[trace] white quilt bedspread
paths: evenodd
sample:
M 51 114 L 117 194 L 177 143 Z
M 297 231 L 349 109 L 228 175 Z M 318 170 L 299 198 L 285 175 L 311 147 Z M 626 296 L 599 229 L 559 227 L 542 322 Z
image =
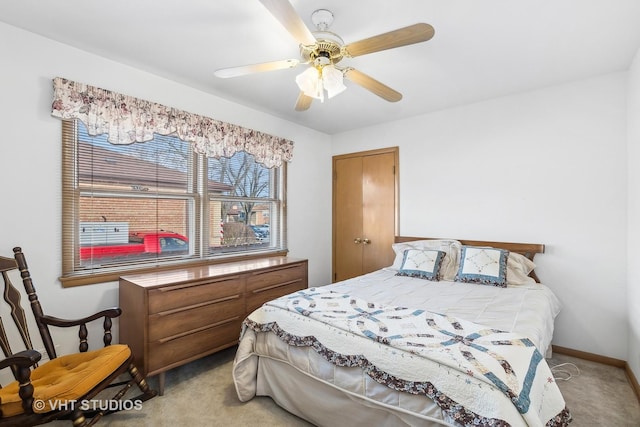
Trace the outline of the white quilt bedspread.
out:
M 477 284 L 442 281 L 435 282 L 404 276 L 396 276 L 396 270 L 389 268 L 323 287 L 333 291 L 388 305 L 417 307 L 443 314 L 445 314 L 506 331 L 518 332 L 528 337 L 545 356 L 549 357 L 555 319 L 562 307 L 558 298 L 548 287 L 542 284 L 511 286 L 504 288 Z
M 395 390 L 429 397 L 434 400 L 449 417 L 465 425 L 558 426 L 566 425 L 570 419 L 564 400 L 542 355 L 527 336 L 462 319 L 449 312 L 440 314 L 425 310 L 425 300 L 414 304 L 388 305 L 379 303 L 380 298 L 367 298 L 336 292 L 343 285 L 333 285 L 305 290 L 271 301 L 245 319 L 245 326 L 258 333 L 272 333 L 289 345 L 310 347 L 335 366 L 358 367 L 377 382 Z

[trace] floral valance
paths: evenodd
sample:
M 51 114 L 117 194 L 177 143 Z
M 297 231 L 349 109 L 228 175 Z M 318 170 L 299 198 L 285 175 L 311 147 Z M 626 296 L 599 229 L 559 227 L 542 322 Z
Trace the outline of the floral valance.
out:
M 53 80 L 54 92 L 52 107 L 52 116 L 64 119 L 78 119 L 84 123 L 90 135 L 108 134 L 108 142 L 115 144 L 126 144 L 153 140 L 154 133 L 162 135 L 174 134 L 179 138 L 193 143 L 196 151 L 209 157 L 230 157 L 238 151 L 244 151 L 254 156 L 256 160 L 268 167 L 278 167 L 285 161 L 291 161 L 294 142 L 257 131 L 137 98 L 57 77 Z

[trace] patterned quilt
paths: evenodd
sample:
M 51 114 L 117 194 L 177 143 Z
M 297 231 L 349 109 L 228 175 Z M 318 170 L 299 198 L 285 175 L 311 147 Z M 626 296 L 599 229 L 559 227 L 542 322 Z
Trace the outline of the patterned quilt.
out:
M 246 319 L 243 325 L 257 332 L 272 332 L 289 345 L 311 347 L 325 359 L 336 366 L 359 367 L 370 377 L 379 383 L 398 391 L 427 396 L 439 405 L 445 414 L 459 425 L 514 426 L 566 426 L 572 419 L 544 357 L 527 338 L 514 333 L 501 331 L 467 321 L 419 309 L 385 306 L 321 288 L 311 288 L 269 302 Z

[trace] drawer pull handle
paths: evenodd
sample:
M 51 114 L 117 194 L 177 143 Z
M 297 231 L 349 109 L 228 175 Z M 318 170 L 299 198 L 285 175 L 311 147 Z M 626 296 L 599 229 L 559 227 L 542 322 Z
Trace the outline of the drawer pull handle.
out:
M 302 279 L 297 279 L 291 281 L 280 283 L 273 285 L 254 290 L 252 291 L 254 294 L 263 292 L 277 288 L 278 288 L 290 285 L 296 283 L 300 282 Z
M 191 305 L 161 312 L 155 314 L 159 317 L 161 317 L 197 308 L 228 301 L 239 299 L 240 295 L 236 294 L 231 296 L 208 301 Z
M 213 328 L 233 322 L 238 320 L 241 318 L 238 316 L 218 322 L 207 325 L 178 334 L 158 340 L 159 343 L 163 344 L 173 340 L 187 336 L 193 334 L 209 329 Z
M 210 284 L 219 284 L 225 282 L 237 280 L 240 276 L 235 276 L 231 277 L 218 280 L 206 280 L 199 282 L 193 282 L 186 284 L 175 285 L 171 286 L 167 286 L 155 289 L 156 290 L 163 293 L 172 291 L 179 290 L 186 288 L 193 287 Z
M 299 268 L 303 265 L 301 264 L 295 264 L 297 265 L 280 266 L 282 267 L 271 268 L 265 271 L 255 272 L 251 274 L 254 276 L 258 276 L 260 275 L 272 273 L 276 271 Z

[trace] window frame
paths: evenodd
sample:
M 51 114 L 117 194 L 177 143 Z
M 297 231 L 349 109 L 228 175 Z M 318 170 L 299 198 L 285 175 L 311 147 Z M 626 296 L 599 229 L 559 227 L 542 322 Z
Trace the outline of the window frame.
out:
M 64 287 L 69 287 L 116 281 L 122 276 L 127 275 L 180 269 L 189 267 L 276 256 L 282 256 L 288 254 L 286 232 L 287 163 L 285 161 L 278 169 L 278 175 L 276 179 L 279 216 L 278 222 L 279 246 L 261 250 L 220 254 L 210 254 L 202 237 L 209 234 L 209 204 L 213 197 L 206 192 L 207 174 L 207 162 L 204 155 L 194 153 L 192 179 L 195 193 L 194 202 L 195 208 L 193 238 L 194 246 L 193 250 L 194 256 L 188 259 L 176 260 L 177 259 L 148 261 L 138 265 L 132 264 L 110 267 L 104 267 L 80 271 L 76 268 L 78 247 L 79 203 L 82 190 L 77 184 L 78 174 L 77 119 L 62 120 L 62 273 L 59 279 Z M 234 197 L 239 200 L 243 198 Z

